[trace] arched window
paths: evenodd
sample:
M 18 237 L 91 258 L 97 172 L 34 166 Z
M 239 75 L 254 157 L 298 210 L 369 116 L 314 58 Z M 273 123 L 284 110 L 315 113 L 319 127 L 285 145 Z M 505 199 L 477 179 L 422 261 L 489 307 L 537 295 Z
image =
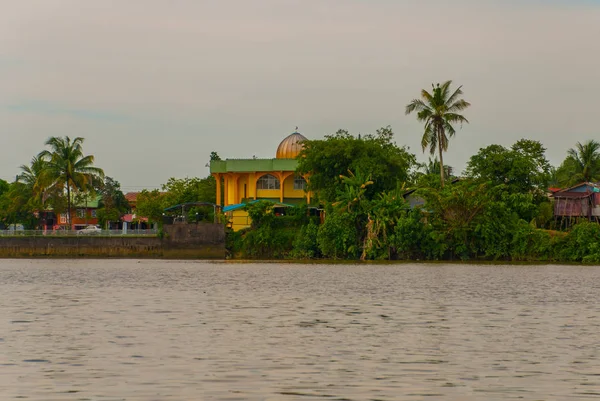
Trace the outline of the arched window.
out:
M 278 178 L 270 174 L 268 174 L 260 177 L 257 182 L 257 189 L 263 189 L 276 190 L 280 189 L 280 182 Z
M 301 176 L 296 175 L 294 178 L 294 184 L 293 186 L 294 190 L 305 190 L 306 188 L 306 180 Z

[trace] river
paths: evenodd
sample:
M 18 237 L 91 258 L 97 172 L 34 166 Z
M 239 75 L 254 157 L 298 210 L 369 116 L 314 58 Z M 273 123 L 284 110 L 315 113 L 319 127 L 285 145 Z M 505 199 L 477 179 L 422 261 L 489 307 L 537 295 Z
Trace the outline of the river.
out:
M 107 259 L 103 260 L 0 260 L 0 400 L 241 400 L 508 400 L 558 400 L 600 398 L 600 267 L 415 264 L 379 265 L 329 265 L 325 264 L 229 263 Z

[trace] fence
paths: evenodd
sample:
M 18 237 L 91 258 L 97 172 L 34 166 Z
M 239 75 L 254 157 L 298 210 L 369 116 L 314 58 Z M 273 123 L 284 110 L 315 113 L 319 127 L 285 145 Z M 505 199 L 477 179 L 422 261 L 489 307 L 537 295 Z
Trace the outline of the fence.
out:
M 51 236 L 64 237 L 83 236 L 87 237 L 92 236 L 109 236 L 113 237 L 122 236 L 155 236 L 159 233 L 157 229 L 128 229 L 126 233 L 122 230 L 99 230 L 95 231 L 75 230 L 0 230 L 0 237 L 34 237 Z

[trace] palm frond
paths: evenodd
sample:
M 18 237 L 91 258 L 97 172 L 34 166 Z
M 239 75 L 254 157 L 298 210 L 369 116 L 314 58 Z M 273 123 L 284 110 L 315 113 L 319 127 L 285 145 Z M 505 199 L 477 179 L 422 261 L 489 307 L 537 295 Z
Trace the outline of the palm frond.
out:
M 445 82 L 440 86 L 440 97 L 444 104 L 449 104 L 452 103 L 448 101 L 449 95 L 448 97 L 449 92 L 449 88 L 452 83 L 452 80 L 449 80 Z
M 460 123 L 462 127 L 463 122 L 464 123 L 469 123 L 469 121 L 463 116 L 459 114 L 451 113 L 445 113 L 444 118 L 445 122 L 449 124 Z
M 462 99 L 460 99 L 450 104 L 447 109 L 447 112 L 454 113 L 458 111 L 462 111 L 470 106 L 470 103 Z
M 418 99 L 414 99 L 406 106 L 405 113 L 407 115 L 415 111 L 417 112 L 421 112 L 421 111 L 429 108 L 422 100 Z

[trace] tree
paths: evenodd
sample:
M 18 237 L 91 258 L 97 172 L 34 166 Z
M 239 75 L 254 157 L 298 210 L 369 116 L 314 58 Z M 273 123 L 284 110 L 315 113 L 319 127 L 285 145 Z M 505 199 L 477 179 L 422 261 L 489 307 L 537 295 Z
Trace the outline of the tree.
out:
M 567 186 L 571 186 L 581 182 L 595 182 L 600 181 L 600 143 L 594 140 L 589 140 L 583 143 L 578 142 L 575 147 L 568 150 L 567 157 L 560 166 L 557 172 L 558 179 L 561 184 Z
M 120 188 L 120 183 L 112 178 L 110 177 L 105 177 L 102 187 L 99 191 L 101 198 L 97 215 L 100 225 L 108 224 L 112 221 L 118 221 L 124 213 L 128 211 L 130 207 L 129 203 Z
M 304 147 L 298 158 L 297 174 L 309 176 L 307 189 L 314 192 L 321 201 L 332 202 L 336 201 L 338 194 L 344 191 L 344 182 L 338 177 L 348 174 L 348 171 L 359 172 L 365 177 L 369 177 L 374 183 L 367 188 L 364 195 L 367 199 L 372 199 L 377 193 L 393 189 L 410 179 L 412 170 L 416 167 L 416 158 L 404 147 L 399 147 L 392 141 L 393 133 L 390 127 L 380 128 L 374 135 L 351 136 L 347 131 L 340 130 L 333 135 L 326 136 L 324 140 L 312 140 L 304 141 Z
M 38 158 L 45 161 L 45 167 L 40 177 L 42 185 L 46 188 L 57 190 L 61 193 L 66 188 L 68 225 L 71 226 L 71 191 L 80 191 L 93 190 L 95 183 L 104 176 L 103 170 L 93 166 L 94 156 L 90 155 L 84 156 L 82 145 L 85 138 L 77 137 L 72 140 L 67 136 L 63 137 L 51 137 L 46 141 L 45 145 L 50 147 L 50 150 L 43 150 L 38 156 Z
M 220 156 L 219 156 L 217 152 L 213 151 L 210 154 L 210 161 L 218 161 L 222 160 Z
M 7 181 L 0 179 L 0 229 L 3 229 L 7 224 L 7 215 L 6 210 L 8 207 L 10 201 L 8 195 L 9 190 L 10 192 L 10 185 Z
M 408 115 L 413 112 L 417 112 L 417 120 L 425 123 L 423 136 L 421 142 L 423 152 L 428 146 L 432 156 L 438 149 L 439 153 L 439 162 L 443 167 L 443 152 L 447 151 L 449 139 L 455 135 L 455 130 L 452 124 L 469 122 L 463 115 L 457 113 L 470 106 L 470 103 L 458 98 L 463 94 L 461 85 L 451 95 L 450 90 L 451 81 L 447 81 L 440 86 L 439 82 L 436 87 L 432 84 L 433 89 L 432 94 L 423 89 L 421 93 L 422 99 L 414 99 L 406 107 L 405 113 Z M 441 186 L 444 187 L 444 169 L 440 169 Z
M 540 200 L 544 198 L 551 175 L 551 166 L 545 155 L 545 149 L 539 141 L 521 139 L 508 149 L 500 145 L 490 145 L 485 148 L 480 149 L 478 153 L 472 156 L 468 162 L 465 174 L 470 177 L 496 185 L 504 184 L 511 193 L 532 193 Z
M 165 201 L 166 207 L 184 203 L 201 202 L 213 203 L 216 196 L 216 180 L 212 175 L 202 179 L 196 177 L 190 178 L 187 177 L 182 179 L 170 178 L 166 184 L 162 185 L 162 190 L 165 191 Z M 198 206 L 186 208 L 186 219 L 191 222 L 196 218 L 203 220 L 214 221 L 214 211 L 213 207 L 207 206 L 202 207 Z
M 161 222 L 164 208 L 166 207 L 165 202 L 165 194 L 155 190 L 152 191 L 144 190 L 138 194 L 136 204 L 136 214 L 139 216 L 148 218 L 149 222 Z

